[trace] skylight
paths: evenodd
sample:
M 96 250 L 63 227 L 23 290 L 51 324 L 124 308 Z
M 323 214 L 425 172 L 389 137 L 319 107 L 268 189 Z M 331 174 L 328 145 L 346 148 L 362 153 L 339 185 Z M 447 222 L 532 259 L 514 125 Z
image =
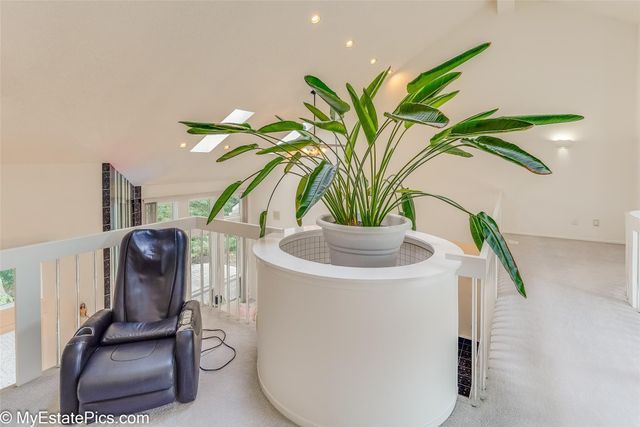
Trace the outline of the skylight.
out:
M 293 131 L 284 136 L 278 144 L 279 144 L 293 140 L 301 136 L 301 134 L 297 131 Z M 305 122 L 303 125 L 304 130 L 308 131 L 311 130 L 312 126 L 311 124 Z
M 211 151 L 229 136 L 229 134 L 217 134 L 215 135 L 207 135 L 195 146 L 190 150 L 193 152 L 207 153 Z M 234 109 L 221 123 L 234 123 L 238 124 L 246 122 L 255 112 L 252 112 L 239 109 Z

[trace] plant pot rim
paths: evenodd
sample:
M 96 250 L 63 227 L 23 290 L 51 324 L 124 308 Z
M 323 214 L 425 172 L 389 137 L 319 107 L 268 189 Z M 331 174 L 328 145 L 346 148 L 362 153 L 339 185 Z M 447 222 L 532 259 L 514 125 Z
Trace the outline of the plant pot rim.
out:
M 332 214 L 324 214 L 319 216 L 316 221 L 317 225 L 324 229 L 329 229 L 347 233 L 355 233 L 359 234 L 368 233 L 376 234 L 393 233 L 403 230 L 410 230 L 412 225 L 411 220 L 403 216 L 389 213 L 385 219 L 389 217 L 398 222 L 397 224 L 389 225 L 371 226 L 367 227 L 358 225 L 344 225 L 335 223 Z

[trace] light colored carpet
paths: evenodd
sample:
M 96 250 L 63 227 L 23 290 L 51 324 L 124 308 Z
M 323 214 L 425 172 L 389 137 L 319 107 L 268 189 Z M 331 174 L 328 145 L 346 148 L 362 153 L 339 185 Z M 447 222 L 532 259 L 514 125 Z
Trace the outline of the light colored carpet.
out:
M 640 317 L 624 301 L 624 255 L 623 246 L 518 236 L 510 237 L 519 243 L 511 246 L 526 279 L 529 298 L 525 300 L 516 295 L 511 284 L 503 278 L 494 323 L 488 387 L 484 401 L 475 409 L 462 398 L 445 426 L 581 426 L 640 426 Z M 272 408 L 260 391 L 255 368 L 256 358 L 255 331 L 248 325 L 213 314 L 206 314 L 205 327 L 223 327 L 228 333 L 228 341 L 238 348 L 238 358 L 230 365 L 218 373 L 201 373 L 198 399 L 190 404 L 173 404 L 150 411 L 152 426 L 283 426 L 291 424 Z M 23 387 L 0 391 L 0 404 L 3 409 L 56 409 L 58 372 L 54 369 Z M 209 357 L 205 363 L 215 365 L 215 359 Z
M 512 235 L 512 249 L 523 273 L 528 293 L 526 300 L 516 294 L 511 283 L 502 276 L 493 326 L 488 386 L 485 401 L 476 408 L 459 404 L 445 426 L 598 426 L 619 427 L 640 425 L 640 316 L 625 301 L 624 246 Z
M 15 374 L 15 335 L 14 330 L 0 335 L 0 389 L 1 389 L 15 383 L 16 379 Z

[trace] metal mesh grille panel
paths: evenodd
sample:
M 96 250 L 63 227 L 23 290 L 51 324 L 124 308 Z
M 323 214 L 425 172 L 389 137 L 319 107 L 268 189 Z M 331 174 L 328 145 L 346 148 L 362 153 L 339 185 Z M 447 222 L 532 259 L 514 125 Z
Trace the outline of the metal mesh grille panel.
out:
M 283 239 L 280 244 L 280 248 L 285 252 L 291 255 L 306 260 L 326 264 L 330 264 L 330 258 L 329 249 L 321 234 L 315 234 L 299 233 L 304 235 L 299 237 L 293 236 Z M 401 247 L 398 259 L 398 266 L 408 265 L 424 261 L 432 255 L 432 249 L 406 240 Z

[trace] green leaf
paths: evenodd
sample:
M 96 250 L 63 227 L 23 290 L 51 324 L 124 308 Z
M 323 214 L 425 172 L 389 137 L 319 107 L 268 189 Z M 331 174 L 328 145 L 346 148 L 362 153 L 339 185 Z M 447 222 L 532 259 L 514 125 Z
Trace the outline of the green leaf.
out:
M 293 154 L 288 161 L 287 165 L 285 167 L 284 172 L 285 174 L 290 172 L 290 171 L 296 164 L 300 158 L 302 154 L 299 150 Z
M 485 238 L 481 224 L 480 219 L 474 215 L 470 215 L 469 218 L 470 229 L 473 240 L 478 250 L 482 250 L 482 248 Z
M 258 149 L 260 145 L 253 143 L 255 144 L 249 144 L 240 146 L 226 153 L 217 159 L 216 162 L 222 162 L 237 156 L 246 152 Z
M 250 133 L 254 131 L 244 128 L 240 129 L 236 128 L 202 128 L 192 127 L 187 130 L 187 133 L 191 134 L 200 135 L 223 135 L 239 133 Z
M 419 103 L 423 102 L 429 98 L 436 95 L 441 92 L 444 88 L 454 81 L 460 77 L 461 73 L 457 72 L 452 72 L 439 77 L 430 82 L 409 98 L 408 102 L 415 102 Z
M 455 97 L 456 96 L 457 96 L 460 91 L 456 91 L 445 94 L 436 96 L 425 101 L 426 104 L 434 108 L 438 108 Z
M 305 175 L 303 176 L 302 176 L 299 182 L 296 190 L 295 201 L 295 206 L 296 212 L 299 210 L 301 203 L 302 196 L 308 180 L 309 176 L 310 175 Z M 302 218 L 296 218 L 296 223 L 297 221 L 298 226 L 302 226 Z
M 346 129 L 342 123 L 337 121 L 332 120 L 326 121 L 314 121 L 302 118 L 300 119 L 315 126 L 321 129 L 341 134 L 346 136 Z
M 315 76 L 308 75 L 304 77 L 306 83 L 315 90 L 318 95 L 335 111 L 342 116 L 351 109 L 347 103 L 340 99 L 338 95 L 323 82 Z
M 432 137 L 430 141 L 431 141 L 431 145 L 436 145 L 444 140 L 449 137 L 449 136 L 451 132 L 451 128 L 447 128 L 439 132 Z
M 345 147 L 345 159 L 347 163 L 350 163 L 358 136 L 361 128 L 359 121 L 354 127 L 350 135 Z
M 385 79 L 389 73 L 390 67 L 388 68 L 376 76 L 366 89 L 366 91 L 371 99 L 373 99 L 382 85 Z
M 412 197 L 410 197 L 410 193 L 403 192 L 401 195 L 401 204 L 402 210 L 401 214 L 412 221 L 412 230 L 416 231 L 416 214 L 415 205 L 414 201 Z
M 316 107 L 315 106 L 308 103 L 304 102 L 305 107 L 317 118 L 321 121 L 329 121 L 331 120 L 326 114 Z
M 374 105 L 371 98 L 366 89 L 365 89 L 361 98 L 363 106 L 371 121 L 376 132 L 377 132 L 378 128 L 378 122 L 377 113 Z
M 366 111 L 359 98 L 352 86 L 348 82 L 346 86 L 352 101 L 355 110 L 362 128 L 369 144 L 374 143 L 376 136 L 376 131 L 370 117 Z
M 473 120 L 466 122 L 464 122 L 454 125 L 451 129 L 450 137 L 455 137 L 477 135 L 484 134 L 508 132 L 525 130 L 534 126 L 530 123 L 525 121 L 507 118 L 492 118 L 487 119 Z
M 259 239 L 265 236 L 266 230 L 266 226 L 268 210 L 265 210 L 260 213 L 259 219 L 260 231 Z
M 488 136 L 482 136 L 472 139 L 463 139 L 464 144 L 495 155 L 521 166 L 536 174 L 545 175 L 551 174 L 549 168 L 541 161 L 514 144 L 508 142 L 496 137 Z
M 525 121 L 530 123 L 534 125 L 545 125 L 578 121 L 585 119 L 582 115 L 569 114 L 559 114 L 555 115 L 533 115 L 513 116 L 509 116 L 509 118 Z
M 484 119 L 489 117 L 499 110 L 498 109 L 498 108 L 494 109 L 479 113 L 465 119 L 458 123 L 458 124 L 465 123 L 470 121 Z
M 491 43 L 484 43 L 463 53 L 447 61 L 428 71 L 422 73 L 407 85 L 407 89 L 408 93 L 415 93 L 436 78 L 452 70 L 480 53 L 489 47 Z
M 476 216 L 479 220 L 482 232 L 487 242 L 509 274 L 517 290 L 522 296 L 526 298 L 526 292 L 524 284 L 518 268 L 511 252 L 495 221 L 488 215 L 484 212 L 480 212 Z
M 467 158 L 473 157 L 473 155 L 459 148 L 451 146 L 447 146 L 442 149 L 443 153 L 457 156 Z
M 206 123 L 198 122 L 180 121 L 180 123 L 192 128 L 212 129 L 225 130 L 250 130 L 251 128 L 250 123 Z
M 281 163 L 285 159 L 282 157 L 277 157 L 266 164 L 263 168 L 255 177 L 248 186 L 242 194 L 240 198 L 245 198 L 254 189 L 270 174 L 273 169 Z
M 261 150 L 257 152 L 258 155 L 262 155 L 266 154 L 284 152 L 295 152 L 300 150 L 304 148 L 309 145 L 316 145 L 316 143 L 307 137 L 300 137 L 290 141 L 283 141 L 278 144 Z
M 207 222 L 207 224 L 211 223 L 215 218 L 219 212 L 224 206 L 229 199 L 236 191 L 243 182 L 242 180 L 238 180 L 227 187 L 218 198 L 214 204 L 210 212 Z
M 423 104 L 415 103 L 403 103 L 398 108 L 397 113 L 393 114 L 389 113 L 385 113 L 385 116 L 397 120 L 413 123 L 418 123 L 440 128 L 446 125 L 449 120 L 443 113 L 436 109 Z
M 309 177 L 300 200 L 300 204 L 296 212 L 296 218 L 301 220 L 316 202 L 320 200 L 333 181 L 336 171 L 336 167 L 323 159 L 318 166 L 313 170 Z
M 299 130 L 303 130 L 303 125 L 299 123 L 292 121 L 279 121 L 264 126 L 257 130 L 257 132 L 262 133 L 269 133 Z

